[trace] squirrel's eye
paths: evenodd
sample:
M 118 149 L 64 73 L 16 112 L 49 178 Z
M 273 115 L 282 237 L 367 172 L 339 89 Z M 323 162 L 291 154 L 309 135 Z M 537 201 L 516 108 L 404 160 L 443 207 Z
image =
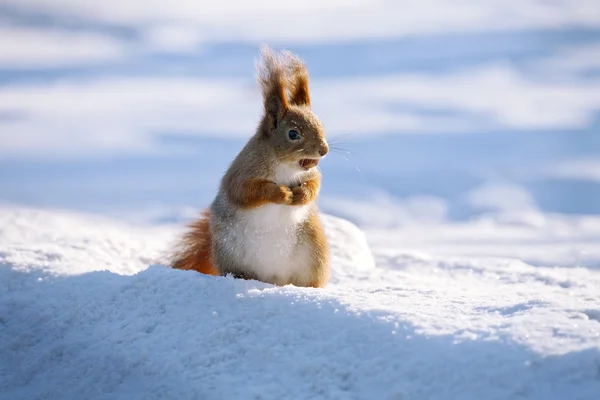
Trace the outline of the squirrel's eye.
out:
M 291 130 L 288 132 L 288 136 L 290 140 L 295 141 L 300 139 L 301 137 L 299 133 L 295 130 Z

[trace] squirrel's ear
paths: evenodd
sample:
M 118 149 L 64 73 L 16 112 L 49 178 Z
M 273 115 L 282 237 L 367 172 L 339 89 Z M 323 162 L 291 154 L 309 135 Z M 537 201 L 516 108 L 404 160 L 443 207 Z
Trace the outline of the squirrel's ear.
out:
M 308 71 L 303 61 L 295 55 L 288 51 L 284 51 L 284 55 L 286 62 L 288 73 L 287 79 L 290 87 L 290 103 L 294 105 L 301 105 L 310 106 L 309 77 Z
M 276 128 L 280 120 L 289 106 L 286 94 L 286 90 L 285 73 L 284 68 L 276 56 L 267 46 L 263 46 L 262 51 L 262 62 L 257 65 L 258 74 L 258 78 L 262 91 L 265 111 L 265 115 L 272 123 L 272 128 Z

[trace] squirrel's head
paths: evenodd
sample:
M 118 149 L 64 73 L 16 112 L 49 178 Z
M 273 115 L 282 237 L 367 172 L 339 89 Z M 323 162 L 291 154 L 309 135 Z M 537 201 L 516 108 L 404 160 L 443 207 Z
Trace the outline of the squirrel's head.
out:
M 262 53 L 262 63 L 258 68 L 264 103 L 264 114 L 259 129 L 259 134 L 263 136 L 272 147 L 276 155 L 281 162 L 295 164 L 300 168 L 308 170 L 316 166 L 321 158 L 325 156 L 329 150 L 322 124 L 318 117 L 312 112 L 310 105 L 310 97 L 308 83 L 309 79 L 306 67 L 300 59 L 286 50 L 278 55 L 273 53 L 269 48 L 264 47 Z

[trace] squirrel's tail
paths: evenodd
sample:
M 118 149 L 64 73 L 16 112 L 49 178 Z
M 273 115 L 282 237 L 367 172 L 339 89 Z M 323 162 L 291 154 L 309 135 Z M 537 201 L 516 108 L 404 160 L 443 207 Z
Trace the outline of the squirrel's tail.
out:
M 201 273 L 215 276 L 219 275 L 218 269 L 212 264 L 211 243 L 211 236 L 209 226 L 210 210 L 206 209 L 200 218 L 189 225 L 190 230 L 183 236 L 182 241 L 181 251 L 173 257 L 172 267 L 176 269 L 189 270 L 194 270 Z

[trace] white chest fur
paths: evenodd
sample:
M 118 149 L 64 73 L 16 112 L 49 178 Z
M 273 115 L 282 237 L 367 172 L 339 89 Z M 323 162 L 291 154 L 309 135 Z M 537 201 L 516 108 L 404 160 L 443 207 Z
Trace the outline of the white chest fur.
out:
M 298 237 L 301 226 L 308 216 L 312 205 L 297 206 L 269 204 L 254 209 L 242 211 L 240 217 L 240 224 L 242 229 L 236 230 L 243 236 L 237 238 L 243 258 L 248 267 L 252 268 L 259 279 L 281 284 L 289 281 L 291 277 L 309 276 L 311 267 L 309 260 L 310 252 L 306 244 L 299 245 Z M 305 172 L 294 166 L 280 166 L 276 172 L 274 179 L 278 184 L 290 186 L 298 185 Z
M 307 172 L 301 169 L 298 165 L 294 164 L 280 164 L 275 171 L 274 178 L 275 182 L 281 185 L 292 186 L 299 184 L 301 179 Z

